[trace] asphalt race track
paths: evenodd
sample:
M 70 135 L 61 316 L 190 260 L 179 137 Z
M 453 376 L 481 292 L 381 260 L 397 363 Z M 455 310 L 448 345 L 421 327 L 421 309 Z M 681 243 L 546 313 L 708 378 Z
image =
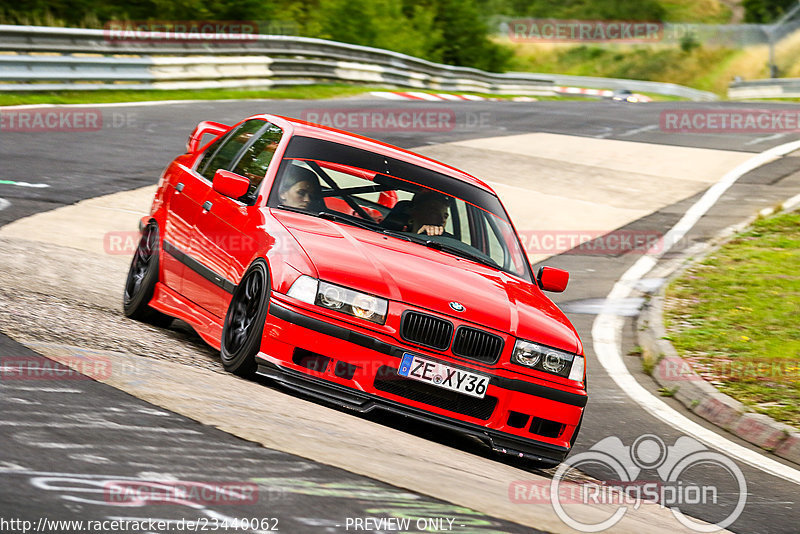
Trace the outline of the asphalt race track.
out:
M 160 407 L 98 382 L 71 376 L 70 380 L 35 381 L 1 380 L 0 451 L 0 517 L 33 521 L 65 519 L 158 518 L 175 525 L 183 519 L 222 521 L 238 517 L 268 519 L 245 530 L 295 532 L 398 531 L 390 525 L 353 524 L 354 518 L 408 517 L 442 521 L 423 525 L 430 531 L 479 532 L 536 532 L 533 528 L 508 521 L 510 514 L 450 504 L 454 499 L 443 499 L 423 472 L 416 473 L 414 490 L 333 466 L 258 445 Z M 413 103 L 350 99 L 319 102 L 205 102 L 99 107 L 105 127 L 95 132 L 0 132 L 0 225 L 85 200 L 154 184 L 166 164 L 184 149 L 187 136 L 200 119 L 231 123 L 260 111 L 304 118 L 309 110 L 445 108 L 455 114 L 456 126 L 445 131 L 383 132 L 353 130 L 405 148 L 430 147 L 434 155 L 445 144 L 459 146 L 466 166 L 468 153 L 481 160 L 489 153 L 469 145 L 470 140 L 543 133 L 593 140 L 614 140 L 672 147 L 689 147 L 753 155 L 798 138 L 797 134 L 668 134 L 659 128 L 659 113 L 666 109 L 733 107 L 737 105 L 672 103 L 624 105 L 601 102 L 479 103 Z M 588 359 L 590 399 L 574 455 L 584 452 L 607 436 L 617 436 L 626 446 L 647 433 L 672 446 L 684 433 L 655 418 L 624 393 L 596 361 L 592 337 L 597 299 L 604 299 L 621 275 L 640 257 L 635 254 L 566 253 L 547 259 L 546 264 L 567 269 L 573 275 L 566 293 L 554 296 L 580 332 Z M 54 302 L 42 307 L 35 285 L 47 277 L 49 249 L 14 249 L 19 243 L 0 239 L 0 267 L 17 278 L 29 278 L 30 293 L 20 294 L 0 285 L 0 324 L 2 331 L 46 344 L 55 340 L 83 350 L 107 350 L 82 333 L 109 311 L 69 300 L 69 286 L 52 292 Z M 681 246 L 661 259 L 667 262 L 733 224 L 798 193 L 800 189 L 800 157 L 790 155 L 742 176 L 688 234 Z M 798 531 L 797 484 L 734 459 L 747 483 L 746 506 L 728 530 L 744 533 L 789 533 Z M 109 493 L 116 485 L 143 480 L 242 481 L 257 487 L 257 505 L 109 503 Z M 464 461 L 463 471 L 489 463 L 523 480 L 530 474 L 553 476 L 528 464 L 495 457 L 470 440 L 397 418 L 374 415 L 356 416 L 293 397 L 293 401 L 345 422 L 342 429 L 382 427 L 446 447 Z M 685 514 L 711 523 L 722 520 L 739 497 L 738 484 L 707 465 L 687 471 L 684 483 L 717 487 L 720 508 L 689 504 L 680 508 Z M 623 230 L 662 233 L 673 226 L 702 194 L 702 189 L 625 223 Z M 218 373 L 219 359 L 180 324 L 160 333 L 131 324 L 130 330 L 180 345 L 197 356 L 187 363 Z M 36 353 L 0 333 L 0 357 L 32 358 Z M 627 368 L 645 388 L 658 395 L 654 382 L 642 372 L 639 357 L 625 356 Z M 122 287 L 116 282 L 92 288 L 102 298 L 119 301 Z M 623 334 L 623 355 L 637 345 L 632 318 L 627 318 Z M 311 430 L 295 439 L 312 449 L 315 440 L 330 439 Z M 614 478 L 605 470 L 588 464 L 582 471 L 600 480 Z M 671 399 L 660 397 L 681 414 L 711 429 Z M 640 303 L 640 299 L 620 306 L 619 315 L 632 315 Z M 82 260 L 76 251 L 72 272 L 80 278 Z M 785 465 L 788 472 L 799 468 L 761 451 L 764 457 Z M 675 521 L 660 527 L 674 531 L 690 531 Z M 720 430 L 726 439 L 753 450 L 757 449 Z M 143 526 L 140 532 L 162 532 L 167 528 Z M 553 524 L 542 522 L 540 531 L 554 531 Z M 239 391 L 210 392 L 233 398 Z M 462 491 L 480 494 L 480 487 L 464 487 Z M 272 386 L 265 381 L 253 385 L 268 391 Z M 27 315 L 25 307 L 49 312 Z M 86 272 L 102 267 L 86 263 Z M 459 158 L 444 161 L 461 167 Z M 20 530 L 0 524 L 0 531 Z M 546 206 L 532 206 L 532 211 L 548 210 Z M 253 407 L 254 416 L 265 407 Z

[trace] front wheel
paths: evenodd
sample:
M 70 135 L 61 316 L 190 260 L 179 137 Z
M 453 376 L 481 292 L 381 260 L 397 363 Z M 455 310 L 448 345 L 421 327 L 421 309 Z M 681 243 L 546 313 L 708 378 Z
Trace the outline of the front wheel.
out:
M 258 259 L 246 272 L 234 291 L 224 322 L 221 343 L 221 358 L 224 368 L 231 373 L 247 377 L 253 375 L 257 366 L 255 357 L 259 350 L 268 306 L 270 288 L 268 271 L 266 263 Z
M 153 296 L 154 290 L 159 277 L 159 233 L 158 226 L 152 222 L 145 227 L 131 263 L 126 281 L 123 298 L 123 308 L 125 315 L 133 319 L 147 322 L 159 326 L 166 326 L 171 322 L 172 318 L 150 307 L 149 303 Z

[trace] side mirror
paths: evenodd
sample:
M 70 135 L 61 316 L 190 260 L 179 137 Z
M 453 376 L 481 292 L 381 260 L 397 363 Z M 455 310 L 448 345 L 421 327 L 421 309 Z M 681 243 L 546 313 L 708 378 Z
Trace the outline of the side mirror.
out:
M 187 142 L 187 153 L 193 153 L 199 150 L 202 137 L 208 134 L 216 137 L 229 130 L 230 127 L 221 123 L 209 121 L 204 121 L 199 123 L 190 136 Z
M 569 274 L 567 271 L 560 269 L 547 266 L 540 268 L 537 274 L 537 281 L 542 290 L 553 292 L 563 292 L 567 287 L 569 279 Z
M 248 179 L 230 171 L 219 169 L 215 173 L 212 184 L 215 191 L 225 196 L 237 199 L 247 193 L 250 183 Z

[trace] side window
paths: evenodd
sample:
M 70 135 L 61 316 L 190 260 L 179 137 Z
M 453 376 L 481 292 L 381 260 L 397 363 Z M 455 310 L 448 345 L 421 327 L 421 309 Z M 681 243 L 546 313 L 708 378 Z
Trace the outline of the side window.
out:
M 490 224 L 489 215 L 484 213 L 483 218 L 485 226 L 485 232 L 487 239 L 488 250 L 486 252 L 496 264 L 501 266 L 505 264 L 505 248 L 503 245 L 502 236 L 498 235 L 498 228 L 494 225 Z
M 282 130 L 277 126 L 270 124 L 257 140 L 247 147 L 232 171 L 251 180 L 247 195 L 249 197 L 253 197 L 258 187 L 263 180 L 282 136 Z
M 214 174 L 219 168 L 228 169 L 236 156 L 244 145 L 248 143 L 256 132 L 265 126 L 266 122 L 262 120 L 254 119 L 244 123 L 211 146 L 203 157 L 198 167 L 198 172 L 208 180 L 213 181 Z
M 461 240 L 488 257 L 498 265 L 502 267 L 505 263 L 506 249 L 503 239 L 496 221 L 491 218 L 494 217 L 474 206 L 467 206 L 465 217 L 460 218 L 462 233 Z M 461 215 L 461 209 L 458 214 Z
M 444 229 L 445 232 L 451 235 L 459 235 L 455 230 L 454 226 L 454 222 L 455 218 L 452 214 L 452 212 L 457 211 L 457 207 L 458 201 L 450 199 L 452 200 L 448 203 L 447 218 L 445 222 Z
M 477 209 L 473 207 L 469 208 L 465 202 L 456 202 L 457 216 L 459 223 L 460 239 L 468 245 L 475 247 L 475 242 L 477 241 L 472 234 L 470 224 L 470 215 L 475 216 L 474 214 L 477 213 Z M 468 215 L 468 209 L 473 212 Z

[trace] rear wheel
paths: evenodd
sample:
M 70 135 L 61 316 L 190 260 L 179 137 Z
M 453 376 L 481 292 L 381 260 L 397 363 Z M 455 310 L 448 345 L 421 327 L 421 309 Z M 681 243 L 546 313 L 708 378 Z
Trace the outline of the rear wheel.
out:
M 224 321 L 221 344 L 221 359 L 225 370 L 240 376 L 252 376 L 257 368 L 255 357 L 259 350 L 269 301 L 269 273 L 265 261 L 259 260 L 251 265 L 234 291 L 229 308 Z
M 149 303 L 152 298 L 159 275 L 159 233 L 158 226 L 152 221 L 144 229 L 131 263 L 126 281 L 123 298 L 123 308 L 125 315 L 131 318 L 160 326 L 166 326 L 171 322 L 172 318 L 150 307 Z

